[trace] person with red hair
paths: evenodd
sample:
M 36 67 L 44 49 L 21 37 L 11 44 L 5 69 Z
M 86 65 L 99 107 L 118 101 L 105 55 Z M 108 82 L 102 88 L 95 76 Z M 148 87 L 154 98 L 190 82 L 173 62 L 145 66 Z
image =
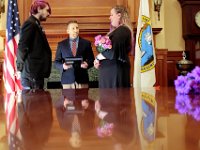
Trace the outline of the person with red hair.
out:
M 30 14 L 33 15 L 37 14 L 38 12 L 38 11 L 39 6 L 42 10 L 43 9 L 47 6 L 48 6 L 48 10 L 46 10 L 50 13 L 48 14 L 51 14 L 51 8 L 48 2 L 47 2 L 43 0 L 37 0 L 33 2 L 31 6 Z
M 45 21 L 50 16 L 51 12 L 51 8 L 48 2 L 47 2 L 43 0 L 36 0 L 32 3 L 30 11 L 30 17 L 26 20 L 22 26 L 20 33 L 20 38 L 18 46 L 17 57 L 17 72 L 18 70 L 17 77 L 21 79 L 21 83 L 23 87 L 23 89 L 43 89 L 44 85 L 44 78 L 48 78 L 50 76 L 52 59 L 52 53 L 48 42 L 45 34 L 40 24 L 40 22 Z

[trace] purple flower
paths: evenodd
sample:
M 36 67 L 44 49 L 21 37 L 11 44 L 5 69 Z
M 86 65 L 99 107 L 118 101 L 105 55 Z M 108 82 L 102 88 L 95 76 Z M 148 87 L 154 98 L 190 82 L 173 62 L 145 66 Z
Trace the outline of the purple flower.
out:
M 195 120 L 200 121 L 200 107 L 197 107 L 193 113 L 192 115 Z
M 190 97 L 187 95 L 178 94 L 176 97 L 176 100 L 175 107 L 178 111 L 178 112 L 182 114 L 186 114 L 188 111 L 188 110 L 192 109 L 192 106 L 190 102 Z
M 187 114 L 192 116 L 192 117 L 198 121 L 200 121 L 200 95 L 187 95 L 179 94 L 176 96 L 176 100 L 175 107 L 181 115 L 182 114 Z
M 193 85 L 192 83 L 193 93 L 196 94 L 200 94 L 200 80 L 194 80 Z
M 200 67 L 196 67 L 191 71 L 193 72 L 189 73 L 185 76 L 178 76 L 178 78 L 174 81 L 175 87 L 176 90 L 178 94 L 200 94 Z
M 197 78 L 200 78 L 200 67 L 196 66 L 192 71 L 191 73 Z
M 177 92 L 177 93 L 182 94 L 188 94 L 189 93 L 191 88 L 188 84 L 189 84 L 186 76 L 178 76 L 177 80 L 175 80 L 174 84 L 175 82 L 175 88 Z

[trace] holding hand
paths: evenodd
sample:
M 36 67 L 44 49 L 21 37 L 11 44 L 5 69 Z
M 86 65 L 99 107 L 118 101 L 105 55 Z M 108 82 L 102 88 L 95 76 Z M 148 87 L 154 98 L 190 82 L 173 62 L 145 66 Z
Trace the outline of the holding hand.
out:
M 81 68 L 87 69 L 88 67 L 88 63 L 85 61 L 84 60 L 81 64 Z
M 97 70 L 98 69 L 100 65 L 100 61 L 96 59 L 94 61 L 94 66 Z
M 71 66 L 73 65 L 68 65 L 64 63 L 63 65 L 63 69 L 66 70 L 73 67 Z

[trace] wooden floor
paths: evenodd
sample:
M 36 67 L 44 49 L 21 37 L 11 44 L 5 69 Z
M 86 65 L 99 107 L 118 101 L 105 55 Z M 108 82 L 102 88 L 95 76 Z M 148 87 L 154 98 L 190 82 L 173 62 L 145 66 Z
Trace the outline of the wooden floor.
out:
M 158 90 L 150 89 L 146 89 L 142 91 L 135 89 L 90 89 L 68 90 L 54 89 L 42 91 L 41 90 L 33 91 L 23 91 L 21 97 L 14 94 L 9 94 L 4 96 L 7 103 L 4 109 L 3 96 L 1 92 L 0 96 L 0 150 L 7 150 L 11 147 L 27 150 L 68 150 L 72 149 L 91 150 L 200 150 L 200 122 L 199 99 L 195 100 L 193 95 L 192 100 L 187 96 L 177 96 L 173 87 L 168 88 L 161 88 Z

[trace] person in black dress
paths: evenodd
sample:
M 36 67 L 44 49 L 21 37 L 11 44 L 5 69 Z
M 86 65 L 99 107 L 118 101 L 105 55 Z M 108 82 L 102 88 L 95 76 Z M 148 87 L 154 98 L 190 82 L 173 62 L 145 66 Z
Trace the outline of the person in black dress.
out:
M 99 87 L 102 88 L 109 88 L 126 87 L 130 87 L 130 63 L 128 55 L 132 48 L 132 44 L 131 44 L 133 32 L 128 12 L 125 7 L 117 5 L 111 9 L 110 15 L 111 27 L 111 31 L 107 34 L 109 37 L 111 41 L 112 45 L 112 49 L 109 49 L 105 50 L 97 55 L 95 60 L 94 63 L 95 68 L 99 69 Z

